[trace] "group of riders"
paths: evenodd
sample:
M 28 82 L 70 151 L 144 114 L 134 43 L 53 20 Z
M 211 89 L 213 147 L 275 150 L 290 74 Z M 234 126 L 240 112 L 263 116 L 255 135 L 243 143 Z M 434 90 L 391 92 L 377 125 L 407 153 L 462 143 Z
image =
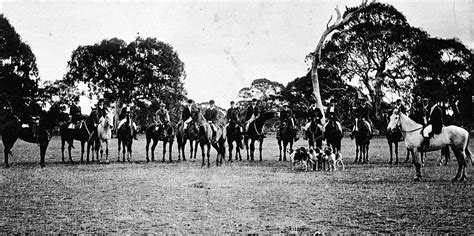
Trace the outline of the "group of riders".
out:
M 432 126 L 431 130 L 423 130 L 424 139 L 423 147 L 428 147 L 430 138 L 435 134 L 440 134 L 443 123 L 443 112 L 434 97 L 421 99 L 419 96 L 414 103 L 413 110 L 422 111 L 423 117 L 422 122 L 424 126 L 431 124 Z M 226 117 L 228 124 L 241 126 L 244 134 L 248 131 L 250 123 L 260 116 L 262 111 L 259 108 L 259 100 L 253 98 L 246 111 L 245 120 L 243 123 L 239 120 L 240 112 L 234 101 L 230 101 L 230 108 L 227 110 Z M 337 122 L 337 127 L 342 133 L 342 129 L 336 115 L 336 105 L 333 98 L 330 103 L 325 114 L 328 120 L 325 125 L 322 122 L 322 112 L 315 103 L 310 106 L 307 112 L 308 122 L 304 129 L 308 130 L 312 121 L 322 128 L 329 122 Z M 356 117 L 353 132 L 357 132 L 360 126 L 359 122 L 362 122 L 368 129 L 371 136 L 373 132 L 373 123 L 369 117 L 371 112 L 370 106 L 365 98 L 360 98 L 357 106 L 355 110 Z M 296 141 L 298 140 L 297 135 L 297 128 L 294 115 L 288 104 L 284 104 L 280 112 L 280 126 L 289 125 Z M 155 112 L 154 119 L 156 129 L 163 129 L 170 126 L 170 116 L 165 103 L 161 102 L 157 111 Z M 82 114 L 79 104 L 79 97 L 76 97 L 70 107 L 70 119 L 71 124 L 68 128 L 81 128 L 82 122 L 85 118 Z M 213 134 L 213 141 L 215 141 L 215 135 L 217 128 L 218 114 L 218 110 L 212 99 L 204 113 L 204 117 L 211 127 Z M 194 101 L 189 99 L 183 109 L 181 118 L 184 130 L 187 130 L 192 119 L 192 112 L 195 106 Z M 118 125 L 117 130 L 123 125 L 127 117 L 132 115 L 132 103 L 123 104 L 119 117 L 120 121 Z M 104 99 L 100 97 L 95 108 L 99 117 L 99 122 L 107 116 L 108 110 L 104 103 Z M 397 110 L 405 114 L 407 113 L 407 109 L 403 104 L 401 99 L 398 99 L 394 105 Z M 136 124 L 132 122 L 135 132 L 134 137 L 136 140 Z

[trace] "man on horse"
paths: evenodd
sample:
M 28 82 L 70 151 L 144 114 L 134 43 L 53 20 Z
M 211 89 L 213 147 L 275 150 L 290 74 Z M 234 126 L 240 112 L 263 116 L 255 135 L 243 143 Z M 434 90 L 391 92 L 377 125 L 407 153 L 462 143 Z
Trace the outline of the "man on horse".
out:
M 164 130 L 169 126 L 170 122 L 170 118 L 168 110 L 166 108 L 166 104 L 163 102 L 161 102 L 160 105 L 160 109 L 155 112 L 155 121 L 156 125 L 155 130 L 158 131 L 159 129 Z
M 73 129 L 77 127 L 79 130 L 82 126 L 82 122 L 81 122 L 84 118 L 83 114 L 82 116 L 81 108 L 79 104 L 80 99 L 78 95 L 74 98 L 74 102 L 71 104 L 69 113 L 71 117 L 71 123 L 69 126 L 69 128 Z M 79 125 L 78 123 L 79 121 Z
M 216 142 L 216 133 L 217 129 L 216 126 L 218 111 L 215 105 L 215 104 L 214 100 L 210 100 L 209 103 L 210 107 L 205 111 L 204 117 L 210 125 L 212 132 L 212 143 Z
M 401 113 L 407 114 L 407 110 L 405 106 L 404 106 L 402 101 L 401 99 L 397 99 L 395 104 L 395 108 L 400 112 L 403 112 Z
M 103 97 L 99 97 L 98 102 L 95 108 L 97 110 L 99 118 L 99 123 L 107 116 L 108 112 L 107 106 L 106 108 L 104 104 L 104 99 Z
M 257 108 L 258 100 L 255 98 L 253 98 L 251 104 L 247 109 L 246 114 L 246 120 L 244 130 L 245 134 L 248 131 L 250 123 L 256 119 L 260 114 L 258 107 Z
M 192 120 L 192 109 L 194 101 L 191 99 L 190 98 L 187 102 L 187 105 L 183 108 L 182 115 L 183 127 L 184 131 L 187 131 L 189 124 Z
M 283 124 L 285 124 L 285 123 L 290 126 L 290 129 L 295 142 L 298 141 L 297 135 L 297 130 L 295 125 L 293 113 L 288 104 L 284 104 L 283 106 L 283 110 L 280 113 L 280 133 L 283 128 Z
M 423 129 L 422 133 L 424 138 L 422 145 L 423 150 L 424 149 L 428 149 L 430 145 L 430 139 L 434 137 L 434 134 L 440 134 L 442 130 L 443 122 L 443 114 L 442 109 L 438 106 L 437 101 L 438 100 L 433 97 L 429 100 L 428 105 L 429 109 L 430 108 L 427 125 Z M 429 125 L 431 125 L 431 130 L 427 129 L 428 124 Z
M 364 97 L 360 99 L 360 102 L 358 106 L 355 111 L 356 114 L 355 125 L 353 129 L 354 132 L 358 132 L 358 127 L 359 123 L 357 122 L 361 121 L 364 122 L 369 130 L 369 133 L 371 137 L 372 135 L 372 123 L 369 117 L 370 112 L 370 108 L 367 105 L 367 101 Z
M 227 117 L 228 124 L 233 125 L 240 125 L 240 123 L 238 119 L 239 111 L 240 110 L 233 105 L 235 105 L 234 101 L 231 101 L 230 103 L 231 107 L 227 110 L 226 119 Z
M 119 115 L 119 119 L 120 121 L 118 125 L 117 129 L 118 131 L 121 127 L 126 121 L 127 117 L 131 120 L 133 119 L 133 110 L 132 112 L 133 103 L 129 102 L 131 103 L 128 103 L 124 104 Z M 135 140 L 139 140 L 137 138 L 137 127 L 135 122 L 131 121 L 131 125 L 133 126 L 133 136 Z
M 309 130 L 311 126 L 312 121 L 322 129 L 322 112 L 320 108 L 318 107 L 316 102 L 314 102 L 309 108 L 307 114 L 309 122 L 305 124 L 304 130 Z
M 338 130 L 342 133 L 342 128 L 340 123 L 337 118 L 336 113 L 336 108 L 334 100 L 331 99 L 331 102 L 328 108 L 327 107 L 326 115 L 327 119 L 328 119 L 325 125 L 326 127 L 330 122 L 334 122 L 335 123 Z

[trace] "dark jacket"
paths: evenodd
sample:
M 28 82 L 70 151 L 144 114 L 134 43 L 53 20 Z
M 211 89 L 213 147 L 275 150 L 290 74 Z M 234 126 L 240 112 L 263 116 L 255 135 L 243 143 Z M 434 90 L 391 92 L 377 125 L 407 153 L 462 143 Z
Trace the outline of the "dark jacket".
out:
M 182 114 L 182 120 L 184 121 L 188 120 L 191 116 L 191 112 L 190 107 L 189 109 L 186 105 L 183 109 Z
M 216 108 L 210 108 L 205 111 L 204 118 L 209 122 L 214 122 L 214 124 L 217 120 L 217 118 L 218 112 Z
M 105 117 L 107 115 L 108 111 L 108 110 L 104 105 L 102 108 L 98 106 L 97 105 L 95 109 L 97 110 L 99 117 L 99 118 L 101 117 Z
M 291 110 L 282 110 L 280 113 L 280 121 L 282 125 L 283 123 L 284 122 L 288 122 L 291 120 L 289 119 L 293 117 L 293 114 Z
M 434 107 L 432 107 L 432 111 L 431 111 L 428 123 L 432 125 L 432 133 L 437 134 L 441 133 L 441 131 L 443 123 L 443 113 L 441 109 L 438 105 L 434 105 Z
M 255 108 L 250 105 L 247 110 L 246 115 L 246 121 L 247 121 L 252 117 L 252 113 L 256 118 L 259 114 L 259 110 L 257 106 L 255 106 Z
M 119 115 L 119 120 L 125 119 L 127 114 L 127 107 L 123 107 L 121 110 L 120 114 Z
M 72 122 L 76 122 L 80 120 L 82 118 L 82 114 L 81 109 L 80 107 L 74 104 L 72 104 L 70 108 L 70 114 L 72 118 Z
M 368 106 L 367 105 L 364 107 L 359 105 L 356 109 L 356 111 L 355 111 L 358 118 L 364 118 L 368 120 L 369 118 L 369 114 L 370 110 Z
M 239 112 L 238 108 L 230 108 L 227 110 L 227 114 L 226 116 L 227 120 L 228 120 L 233 123 L 237 123 L 238 121 L 238 116 Z

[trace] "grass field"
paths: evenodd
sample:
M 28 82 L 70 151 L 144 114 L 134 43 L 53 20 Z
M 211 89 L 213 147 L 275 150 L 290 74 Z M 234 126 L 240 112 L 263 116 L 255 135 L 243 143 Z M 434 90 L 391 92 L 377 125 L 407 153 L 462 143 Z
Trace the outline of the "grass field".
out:
M 140 136 L 133 146 L 134 163 L 117 163 L 116 138 L 111 145 L 111 164 L 61 164 L 60 143 L 58 137 L 54 137 L 47 151 L 46 168 L 39 168 L 39 146 L 18 140 L 13 149 L 12 168 L 0 168 L 0 232 L 85 233 L 97 232 L 138 233 L 312 233 L 319 232 L 348 233 L 430 232 L 449 233 L 474 233 L 474 183 L 471 176 L 464 182 L 452 182 L 457 166 L 454 156 L 448 166 L 438 166 L 439 152 L 430 153 L 423 169 L 424 181 L 413 183 L 414 169 L 411 164 L 403 163 L 406 153 L 402 144 L 400 150 L 402 164 L 390 166 L 388 147 L 384 138 L 375 138 L 370 145 L 369 164 L 353 164 L 355 148 L 351 140 L 344 137 L 342 152 L 346 165 L 346 171 L 330 172 L 316 172 L 292 171 L 289 162 L 278 162 L 278 147 L 274 137 L 269 137 L 265 140 L 263 162 L 240 162 L 226 163 L 221 167 L 201 168 L 200 152 L 197 161 L 176 162 L 171 164 L 158 162 L 146 163 L 144 137 Z M 79 142 L 72 154 L 75 161 L 79 160 Z M 156 152 L 157 158 L 161 160 L 161 142 Z M 468 173 L 472 172 L 472 163 L 468 163 Z M 305 142 L 301 140 L 295 146 L 304 146 Z M 175 143 L 173 157 L 177 157 Z M 210 154 L 215 161 L 215 150 Z M 471 141 L 470 148 L 474 151 L 474 145 Z M 0 154 L 4 148 L 0 143 Z

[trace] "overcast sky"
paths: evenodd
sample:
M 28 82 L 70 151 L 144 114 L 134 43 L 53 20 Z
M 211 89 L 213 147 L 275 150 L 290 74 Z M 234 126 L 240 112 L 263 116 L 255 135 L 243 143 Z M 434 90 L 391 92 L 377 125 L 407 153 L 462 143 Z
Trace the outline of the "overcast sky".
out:
M 163 1 L 157 2 L 137 1 L 133 2 L 127 1 L 116 2 L 108 1 L 81 2 L 77 1 L 49 2 L 30 1 L 18 3 L 8 2 L 0 3 L 0 9 L 23 39 L 30 45 L 37 59 L 38 68 L 42 80 L 59 80 L 66 72 L 66 67 L 72 51 L 80 45 L 89 45 L 114 37 L 130 42 L 138 35 L 142 37 L 154 37 L 173 46 L 185 64 L 187 78 L 184 82 L 189 97 L 199 102 L 215 99 L 218 106 L 228 107 L 228 103 L 236 97 L 238 91 L 258 78 L 266 78 L 286 84 L 295 78 L 306 74 L 307 66 L 304 61 L 305 56 L 314 49 L 336 5 L 342 10 L 347 6 L 357 6 L 361 1 L 331 1 L 327 0 L 289 1 L 203 1 L 188 0 L 184 1 Z M 393 5 L 406 16 L 410 24 L 424 29 L 433 36 L 448 38 L 458 37 L 469 48 L 474 48 L 474 0 L 396 0 L 387 2 Z

